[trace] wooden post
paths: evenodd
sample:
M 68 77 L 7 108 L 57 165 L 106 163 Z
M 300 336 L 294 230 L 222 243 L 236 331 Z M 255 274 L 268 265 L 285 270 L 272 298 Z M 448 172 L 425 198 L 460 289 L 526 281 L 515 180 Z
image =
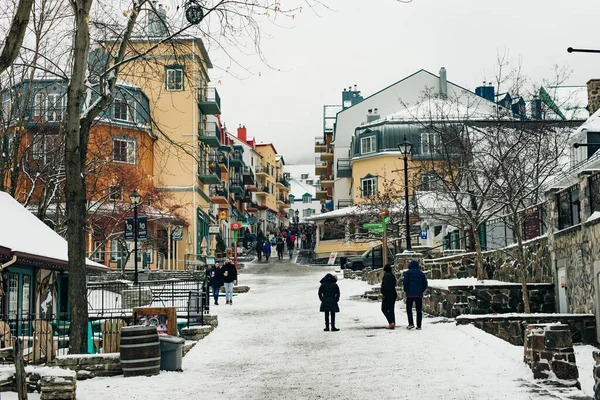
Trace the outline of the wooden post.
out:
M 13 347 L 15 363 L 16 372 L 15 373 L 15 378 L 17 387 L 18 399 L 21 400 L 27 400 L 27 390 L 26 375 L 24 367 L 24 363 L 22 345 L 22 339 L 14 338 L 13 341 Z

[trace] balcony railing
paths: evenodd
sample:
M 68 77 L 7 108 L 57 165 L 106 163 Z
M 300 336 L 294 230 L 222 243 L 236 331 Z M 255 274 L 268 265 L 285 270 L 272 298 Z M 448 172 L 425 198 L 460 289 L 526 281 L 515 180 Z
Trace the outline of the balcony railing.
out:
M 338 159 L 337 162 L 337 175 L 339 178 L 346 177 L 351 177 L 352 175 L 352 169 L 350 163 L 350 159 Z
M 327 162 L 320 159 L 322 158 L 319 157 L 315 157 L 315 166 L 318 167 L 325 167 L 327 166 Z
M 204 122 L 199 124 L 199 140 L 209 146 L 213 148 L 219 147 L 221 142 L 221 137 L 220 130 L 216 122 L 207 122 L 205 126 Z
M 287 188 L 291 187 L 290 186 L 290 184 L 285 177 L 279 177 L 277 180 L 277 182 L 281 184 Z
M 266 168 L 260 165 L 255 167 L 255 171 L 256 175 L 262 174 L 266 174 L 269 175 L 270 173 L 270 171 Z
M 219 185 L 214 185 L 209 187 L 209 196 L 212 197 L 227 197 L 227 192 L 223 186 Z
M 201 112 L 206 115 L 214 115 L 221 114 L 221 102 L 220 97 L 216 88 L 212 87 L 207 87 L 209 88 L 205 88 L 203 98 L 199 99 L 199 107 Z

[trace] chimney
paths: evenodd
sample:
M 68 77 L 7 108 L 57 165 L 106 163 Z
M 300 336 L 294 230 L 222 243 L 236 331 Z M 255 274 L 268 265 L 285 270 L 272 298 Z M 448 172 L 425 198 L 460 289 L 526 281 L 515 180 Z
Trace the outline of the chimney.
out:
M 238 139 L 244 143 L 247 143 L 247 128 L 244 126 L 240 125 L 237 130 L 237 135 Z
M 475 90 L 476 95 L 477 95 L 491 102 L 495 103 L 495 87 L 490 84 L 486 85 L 485 81 L 482 86 L 477 87 Z
M 445 67 L 441 67 L 440 72 L 439 70 L 440 80 L 440 84 L 439 91 L 440 95 L 442 98 L 446 98 L 448 93 L 447 92 L 447 78 L 446 71 Z
M 588 100 L 588 110 L 591 115 L 595 113 L 600 107 L 600 79 L 592 79 L 587 82 Z
M 375 121 L 380 119 L 380 116 L 376 107 L 374 110 L 369 109 L 368 111 L 367 118 L 367 123 Z

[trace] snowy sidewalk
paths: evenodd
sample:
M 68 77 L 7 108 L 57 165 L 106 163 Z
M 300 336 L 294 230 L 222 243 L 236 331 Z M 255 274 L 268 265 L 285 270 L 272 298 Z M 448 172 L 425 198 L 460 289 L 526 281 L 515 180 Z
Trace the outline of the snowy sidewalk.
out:
M 378 303 L 359 299 L 359 295 L 369 288 L 365 282 L 340 279 L 338 283 L 342 294 L 337 322 L 340 332 L 324 332 L 323 314 L 318 312 L 319 304 L 317 293 L 320 278 L 328 271 L 322 267 L 309 267 L 271 260 L 270 264 L 250 264 L 240 273 L 240 284 L 251 286 L 250 292 L 234 297 L 233 306 L 224 305 L 212 306 L 211 312 L 219 314 L 219 327 L 190 351 L 183 360 L 184 373 L 162 372 L 159 376 L 128 378 L 121 377 L 101 378 L 78 382 L 77 395 L 79 400 L 100 399 L 253 399 L 257 400 L 282 399 L 508 399 L 573 398 L 583 395 L 583 391 L 571 390 L 559 392 L 536 384 L 528 367 L 522 362 L 523 350 L 470 326 L 457 326 L 439 319 L 425 318 L 422 331 L 407 331 L 404 305 L 397 302 L 396 315 L 399 328 L 392 331 L 384 329 L 387 324 Z

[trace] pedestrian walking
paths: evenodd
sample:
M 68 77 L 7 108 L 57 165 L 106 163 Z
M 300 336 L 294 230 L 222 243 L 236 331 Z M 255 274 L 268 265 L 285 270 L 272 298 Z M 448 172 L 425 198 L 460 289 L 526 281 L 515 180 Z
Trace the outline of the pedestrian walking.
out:
M 293 257 L 294 249 L 294 243 L 290 240 L 289 239 L 287 243 L 289 257 L 290 261 Z
M 227 258 L 222 269 L 223 283 L 224 281 L 226 300 L 226 304 L 232 305 L 233 290 L 233 286 L 237 284 L 237 270 L 235 266 L 232 262 L 231 259 Z
M 220 289 L 223 284 L 222 268 L 220 268 L 220 264 L 217 260 L 213 267 L 209 269 L 208 274 L 210 285 L 211 287 L 215 305 L 218 305 L 218 298 L 220 293 Z
M 285 245 L 283 241 L 283 238 L 279 237 L 281 238 L 278 238 L 276 247 L 277 255 L 279 260 L 282 260 L 284 256 L 284 251 Z
M 263 244 L 261 241 L 257 241 L 255 248 L 257 255 L 258 260 L 259 262 L 262 261 L 263 248 Z
M 269 242 L 265 242 L 264 247 L 263 249 L 266 260 L 268 263 L 272 250 L 271 245 Z
M 411 329 L 415 328 L 413 321 L 412 305 L 415 304 L 417 319 L 417 324 L 416 329 L 420 331 L 422 322 L 422 302 L 423 292 L 428 288 L 428 282 L 426 276 L 420 269 L 418 261 L 412 260 L 409 264 L 409 269 L 404 273 L 403 280 L 403 286 L 406 296 L 406 307 L 409 325 L 408 325 L 407 329 Z
M 397 299 L 397 295 L 396 286 L 397 282 L 391 268 L 390 264 L 386 264 L 383 269 L 384 273 L 381 286 L 382 302 L 381 309 L 388 322 L 388 326 L 387 329 L 395 329 L 395 303 Z
M 335 325 L 335 313 L 340 311 L 338 304 L 340 296 L 340 291 L 336 282 L 337 278 L 328 272 L 320 281 L 321 284 L 318 292 L 319 298 L 321 302 L 320 311 L 325 313 L 325 327 L 324 331 L 330 331 L 330 316 L 331 318 L 331 331 L 340 331 Z
M 296 235 L 294 234 L 292 234 L 290 239 L 292 243 L 293 246 L 295 246 L 296 240 Z

